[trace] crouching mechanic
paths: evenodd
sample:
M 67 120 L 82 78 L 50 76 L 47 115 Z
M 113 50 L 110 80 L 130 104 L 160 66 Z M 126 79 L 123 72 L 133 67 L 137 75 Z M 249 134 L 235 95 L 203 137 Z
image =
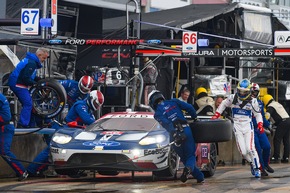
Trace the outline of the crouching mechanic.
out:
M 262 114 L 261 116 L 259 105 L 256 98 L 251 98 L 251 84 L 249 80 L 243 79 L 238 83 L 237 90 L 237 94 L 232 94 L 221 103 L 217 109 L 215 114 L 211 119 L 218 119 L 226 108 L 226 107 L 230 107 L 232 112 L 233 121 L 234 123 L 233 128 L 236 140 L 237 146 L 239 150 L 242 155 L 251 165 L 251 171 L 253 175 L 257 178 L 261 178 L 260 163 L 259 158 L 257 152 L 255 148 L 254 137 L 254 129 L 252 119 L 252 113 L 255 117 L 257 122 L 257 128 L 260 132 L 260 133 L 264 132 Z
M 181 176 L 180 179 L 182 182 L 186 182 L 190 174 L 197 179 L 197 183 L 204 183 L 204 176 L 203 174 L 196 165 L 196 158 L 195 154 L 196 148 L 195 142 L 192 135 L 191 129 L 187 123 L 182 111 L 183 110 L 187 111 L 195 121 L 197 117 L 196 112 L 192 105 L 184 102 L 177 99 L 165 100 L 165 99 L 161 92 L 157 90 L 153 90 L 148 96 L 149 104 L 153 110 L 155 110 L 154 118 L 170 133 L 170 141 L 174 141 L 175 143 L 174 149 L 181 159 L 185 167 Z
M 104 101 L 104 97 L 102 93 L 99 91 L 95 90 L 91 92 L 90 93 L 88 98 L 84 100 L 80 100 L 75 103 L 69 111 L 67 116 L 65 120 L 66 120 L 68 124 L 68 126 L 70 122 L 77 122 L 76 126 L 89 125 L 95 121 L 95 119 L 93 113 L 101 107 Z M 27 170 L 30 176 L 34 176 L 39 174 L 37 173 L 41 173 L 44 171 L 48 168 L 49 160 L 50 146 L 50 142 L 52 135 L 47 135 L 45 139 L 46 142 L 48 146 L 41 152 L 37 155 L 37 156 L 33 161 L 27 168 Z M 43 164 L 38 164 L 41 163 Z
M 104 98 L 103 94 L 99 91 L 97 90 L 93 90 L 95 91 L 91 91 L 88 98 L 84 100 L 80 100 L 75 103 L 70 109 L 65 119 L 65 120 L 68 125 L 73 122 L 76 122 L 78 126 L 88 125 L 92 124 L 95 120 L 94 113 L 96 111 L 101 107 L 104 102 Z

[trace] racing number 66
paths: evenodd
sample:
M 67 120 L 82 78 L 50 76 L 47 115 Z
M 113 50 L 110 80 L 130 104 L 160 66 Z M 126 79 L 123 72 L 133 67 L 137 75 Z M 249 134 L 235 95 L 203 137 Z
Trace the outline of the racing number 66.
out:
M 197 34 L 195 33 L 183 33 L 183 43 L 188 44 L 195 44 L 197 40 L 197 36 L 196 38 Z

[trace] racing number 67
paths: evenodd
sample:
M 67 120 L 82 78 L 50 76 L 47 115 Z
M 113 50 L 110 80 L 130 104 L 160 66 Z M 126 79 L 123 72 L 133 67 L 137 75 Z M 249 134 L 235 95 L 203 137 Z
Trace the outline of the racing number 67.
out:
M 24 12 L 23 10 L 22 17 L 22 21 L 24 24 L 28 24 L 30 21 L 30 14 L 32 14 L 32 20 L 31 24 L 34 24 L 37 16 L 39 12 L 38 10 L 25 10 Z

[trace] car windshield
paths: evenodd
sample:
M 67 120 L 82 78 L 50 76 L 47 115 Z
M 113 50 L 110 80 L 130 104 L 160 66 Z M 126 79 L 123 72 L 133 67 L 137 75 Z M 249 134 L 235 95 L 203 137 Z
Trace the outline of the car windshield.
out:
M 147 118 L 103 118 L 105 119 L 100 119 L 85 129 L 88 131 L 106 130 L 119 131 L 146 131 L 146 132 L 161 128 L 161 126 L 156 120 Z

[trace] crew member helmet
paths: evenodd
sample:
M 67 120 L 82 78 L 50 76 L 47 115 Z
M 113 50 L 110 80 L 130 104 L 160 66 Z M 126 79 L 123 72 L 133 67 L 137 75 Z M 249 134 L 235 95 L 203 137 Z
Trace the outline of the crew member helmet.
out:
M 85 75 L 86 76 L 82 76 L 80 80 L 79 79 L 78 87 L 81 93 L 83 94 L 87 94 L 92 88 L 94 84 L 94 80 L 91 76 Z
M 260 93 L 260 88 L 258 84 L 256 83 L 252 83 L 252 89 L 251 87 L 252 92 L 252 96 L 256 98 L 259 97 Z
M 262 97 L 262 101 L 264 104 L 264 106 L 267 106 L 270 102 L 271 100 L 272 102 L 273 98 L 270 94 L 267 94 Z
M 251 84 L 249 80 L 248 79 L 244 79 L 242 80 L 238 83 L 237 90 L 237 94 L 240 100 L 245 100 L 249 98 L 251 94 Z
M 202 93 L 203 93 L 207 94 L 207 90 L 203 87 L 200 87 L 196 89 L 196 96 L 198 96 Z
M 150 92 L 148 96 L 149 104 L 151 108 L 155 110 L 157 105 L 160 100 L 165 100 L 165 99 L 162 93 L 158 90 L 154 90 Z
M 94 91 L 91 91 L 87 100 L 89 107 L 95 111 L 97 110 L 103 105 L 104 101 L 104 97 L 102 93 L 103 92 L 101 92 L 97 90 L 92 90 Z

